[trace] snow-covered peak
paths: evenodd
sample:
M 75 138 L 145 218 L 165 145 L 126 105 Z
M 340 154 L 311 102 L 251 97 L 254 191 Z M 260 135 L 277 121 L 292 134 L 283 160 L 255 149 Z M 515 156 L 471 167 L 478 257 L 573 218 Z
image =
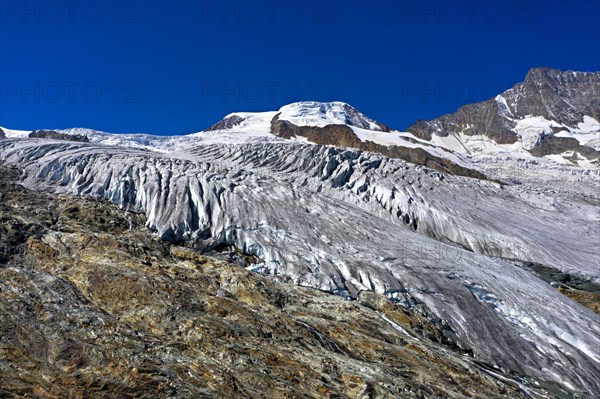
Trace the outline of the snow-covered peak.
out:
M 329 125 L 346 125 L 367 130 L 380 131 L 390 131 L 387 127 L 367 117 L 353 107 L 346 103 L 337 101 L 329 102 L 304 101 L 289 104 L 282 107 L 277 111 L 263 112 L 236 112 L 229 114 L 216 124 L 204 131 L 222 131 L 226 130 L 270 132 L 272 119 L 277 115 L 279 120 L 285 120 L 297 126 L 304 126 L 323 127 Z
M 360 128 L 365 129 L 378 131 L 387 130 L 384 126 L 365 116 L 347 103 L 337 101 L 333 102 L 324 102 L 306 101 L 293 103 L 283 106 L 279 111 L 280 114 L 279 119 L 288 121 L 297 126 L 316 126 L 321 127 L 333 124 L 343 124 Z

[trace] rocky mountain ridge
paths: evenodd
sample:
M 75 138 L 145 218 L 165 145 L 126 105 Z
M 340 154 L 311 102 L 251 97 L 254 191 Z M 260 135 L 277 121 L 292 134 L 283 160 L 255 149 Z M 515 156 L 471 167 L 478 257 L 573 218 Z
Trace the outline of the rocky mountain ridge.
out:
M 519 122 L 534 117 L 547 121 L 547 126 L 533 126 L 535 137 L 534 142 L 524 146 L 526 150 L 531 150 L 547 138 L 555 143 L 552 147 L 532 152 L 535 156 L 558 154 L 569 151 L 582 152 L 592 159 L 598 160 L 600 154 L 596 148 L 573 142 L 565 142 L 552 137 L 561 131 L 576 133 L 583 130 L 587 134 L 600 135 L 600 125 L 587 130 L 580 125 L 585 125 L 586 117 L 595 120 L 596 125 L 600 119 L 600 72 L 586 72 L 562 71 L 549 68 L 532 68 L 523 82 L 487 101 L 465 105 L 452 114 L 444 115 L 430 121 L 418 121 L 406 130 L 422 139 L 431 140 L 433 136 L 445 136 L 463 134 L 469 136 L 479 135 L 485 136 L 499 144 L 513 144 L 520 140 L 526 142 L 518 128 Z

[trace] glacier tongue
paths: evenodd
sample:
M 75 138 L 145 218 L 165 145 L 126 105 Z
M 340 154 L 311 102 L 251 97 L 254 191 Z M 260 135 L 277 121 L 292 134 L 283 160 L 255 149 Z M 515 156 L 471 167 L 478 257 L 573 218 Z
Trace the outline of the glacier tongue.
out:
M 501 258 L 523 259 L 599 281 L 597 242 L 597 207 L 586 202 L 569 203 L 559 208 L 548 208 L 514 190 L 491 182 L 445 175 L 398 160 L 364 152 L 290 142 L 268 142 L 233 145 L 199 145 L 184 153 L 158 153 L 149 150 L 46 140 L 3 140 L 0 144 L 0 161 L 24 169 L 24 185 L 56 191 L 107 198 L 124 208 L 146 212 L 149 227 L 166 239 L 189 239 L 206 248 L 228 243 L 260 258 L 256 270 L 277 279 L 353 297 L 363 290 L 372 290 L 402 302 L 420 301 L 449 325 L 479 360 L 541 379 L 552 380 L 588 393 L 600 394 L 600 318 L 590 310 L 574 303 L 525 269 Z

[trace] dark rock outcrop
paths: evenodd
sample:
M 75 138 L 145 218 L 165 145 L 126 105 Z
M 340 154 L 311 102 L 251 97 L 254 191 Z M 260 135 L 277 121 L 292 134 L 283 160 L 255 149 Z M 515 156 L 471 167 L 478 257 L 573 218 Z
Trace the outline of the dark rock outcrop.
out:
M 84 142 L 89 142 L 88 136 L 84 135 L 73 135 L 59 132 L 51 130 L 33 130 L 29 135 L 30 138 L 46 138 L 50 139 L 71 141 Z
M 218 130 L 229 129 L 239 125 L 245 119 L 237 115 L 232 115 L 223 119 L 217 123 L 206 129 L 205 131 L 213 131 Z
M 469 135 L 483 135 L 487 136 L 499 144 L 511 144 L 518 141 L 518 135 L 511 130 L 514 126 L 511 122 L 504 118 L 498 111 L 498 106 L 494 98 L 484 102 L 478 103 L 468 104 L 460 108 L 453 114 L 449 114 L 430 121 L 420 120 L 408 128 L 407 131 L 422 139 L 430 140 L 434 134 L 444 137 L 451 133 L 463 133 Z
M 534 148 L 530 151 L 532 155 L 539 157 L 545 156 L 546 155 L 561 154 L 565 152 L 571 151 L 580 155 L 589 160 L 600 160 L 600 152 L 590 147 L 581 145 L 575 138 L 566 137 L 546 136 L 542 140 L 539 145 Z
M 0 139 L 4 138 L 6 137 L 5 133 L 2 129 L 1 127 L 0 130 Z
M 344 104 L 342 107 L 346 115 L 345 124 L 356 127 L 366 129 L 371 129 L 371 123 L 375 124 L 380 131 L 385 132 L 390 132 L 391 130 L 389 127 L 376 121 L 367 118 L 363 115 L 357 110 L 353 107 L 348 104 Z

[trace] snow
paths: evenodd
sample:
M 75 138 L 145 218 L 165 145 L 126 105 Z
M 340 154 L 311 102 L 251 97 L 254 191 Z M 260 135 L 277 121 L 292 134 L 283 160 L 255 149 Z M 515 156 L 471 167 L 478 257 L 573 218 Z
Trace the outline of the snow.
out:
M 280 114 L 279 119 L 288 121 L 298 126 L 313 126 L 322 127 L 332 124 L 348 124 L 355 127 L 357 123 L 362 122 L 366 124 L 370 130 L 381 130 L 381 128 L 372 120 L 357 111 L 349 105 L 345 103 L 336 101 L 337 102 L 300 102 L 294 103 L 284 106 L 279 110 Z
M 441 148 L 445 148 L 454 153 L 455 157 L 450 159 L 463 166 L 486 172 L 481 165 L 485 166 L 485 160 L 489 158 L 505 158 L 507 157 L 514 158 L 537 159 L 527 151 L 523 149 L 521 142 L 518 141 L 512 144 L 499 144 L 484 135 L 469 135 L 462 133 L 449 135 L 444 137 L 435 135 L 432 138 L 431 143 Z M 446 155 L 442 151 L 441 155 Z
M 497 95 L 495 98 L 496 101 L 499 105 L 502 110 L 506 111 L 510 114 L 512 115 L 512 112 L 509 107 L 507 103 L 505 98 L 501 95 Z
M 382 132 L 363 129 L 355 127 L 351 127 L 354 132 L 362 142 L 369 141 L 385 146 L 396 146 L 410 148 L 419 148 L 424 150 L 437 157 L 448 159 L 456 163 L 462 163 L 462 160 L 452 152 L 438 146 L 432 145 L 423 140 L 418 139 L 410 133 L 397 131 L 387 132 Z M 416 141 L 416 143 L 408 140 L 412 139 Z
M 563 125 L 554 121 L 550 121 L 540 116 L 531 116 L 518 120 L 514 130 L 521 138 L 523 149 L 530 150 L 537 146 L 545 136 L 553 135 L 553 127 L 564 127 Z
M 225 129 L 210 131 L 205 131 L 182 137 L 185 143 L 181 148 L 191 144 L 195 145 L 200 144 L 238 144 L 247 143 L 255 141 L 277 141 L 281 139 L 270 133 L 270 123 L 277 112 L 259 112 L 255 113 L 243 112 L 238 112 L 227 115 L 225 119 L 233 116 L 237 116 L 244 119 L 239 124 L 229 129 Z
M 386 322 L 403 335 L 408 337 L 414 340 L 418 341 L 418 339 L 409 334 L 407 331 L 398 324 L 381 312 L 377 311 L 376 313 Z
M 273 135 L 267 131 L 249 128 L 244 129 L 218 130 L 217 131 L 201 132 L 187 137 L 191 139 L 183 145 L 177 145 L 180 149 L 190 144 L 194 145 L 203 144 L 240 144 L 261 141 L 274 141 L 283 140 Z
M 275 116 L 299 126 L 314 126 L 321 127 L 332 124 L 345 124 L 350 127 L 361 141 L 369 141 L 386 146 L 399 146 L 409 148 L 420 148 L 435 156 L 445 158 L 466 167 L 478 168 L 478 158 L 489 156 L 502 156 L 531 158 L 529 151 L 539 144 L 546 135 L 574 138 L 584 145 L 600 150 L 600 123 L 593 118 L 586 115 L 577 127 L 568 127 L 540 116 L 531 116 L 518 120 L 506 115 L 508 119 L 515 123 L 514 131 L 519 135 L 520 141 L 513 144 L 499 144 L 484 135 L 469 135 L 461 133 L 445 136 L 435 135 L 428 141 L 415 137 L 412 133 L 397 131 L 383 132 L 378 124 L 344 102 L 335 101 L 326 103 L 305 101 L 282 106 L 278 111 L 258 112 L 237 112 L 229 114 L 226 118 L 236 116 L 242 119 L 240 123 L 228 129 L 206 131 L 179 136 L 158 136 L 143 134 L 112 134 L 89 129 L 77 128 L 58 131 L 69 134 L 86 134 L 92 143 L 114 146 L 123 146 L 163 152 L 178 152 L 200 144 L 229 144 L 233 145 L 256 142 L 277 142 L 283 140 L 270 133 L 270 123 Z M 27 137 L 29 132 L 5 129 L 8 137 Z M 560 155 L 545 156 L 545 158 L 561 164 L 572 164 Z M 510 111 L 505 97 L 499 94 L 495 99 L 499 107 Z M 582 167 L 595 167 L 591 161 L 581 159 L 577 163 Z M 291 138 L 297 142 L 309 142 L 304 138 Z M 557 127 L 562 131 L 554 133 Z
M 163 152 L 179 151 L 200 144 L 239 144 L 252 141 L 271 140 L 276 141 L 278 138 L 270 133 L 270 121 L 277 112 L 264 112 L 262 113 L 235 113 L 227 115 L 227 117 L 235 115 L 245 118 L 240 124 L 230 129 L 210 131 L 203 131 L 186 135 L 176 136 L 163 136 L 144 134 L 112 134 L 89 129 L 83 129 L 79 128 L 60 130 L 60 132 L 70 134 L 82 134 L 87 135 L 90 141 L 97 144 L 145 149 Z
M 239 112 L 228 114 L 225 119 L 233 116 L 237 116 L 244 119 L 240 124 L 235 126 L 230 130 L 241 131 L 268 132 L 270 131 L 270 123 L 273 118 L 278 112 L 272 111 L 267 112 L 257 112 L 253 113 L 249 112 Z
M 408 148 L 424 147 L 424 145 L 417 145 L 410 142 L 403 138 L 408 136 L 404 135 L 404 136 L 399 132 L 383 132 L 375 131 L 352 127 L 352 129 L 359 139 L 363 142 L 367 141 L 371 141 L 381 145 L 388 146 L 392 145 L 397 146 L 410 147 Z
M 28 136 L 31 132 L 31 130 L 15 130 L 2 127 L 0 127 L 4 132 L 6 137 L 9 138 L 27 138 Z
M 568 137 L 576 139 L 580 144 L 594 148 L 596 150 L 600 151 L 600 132 L 582 133 L 574 133 L 566 131 L 561 131 L 555 134 L 556 137 Z
M 581 145 L 588 146 L 600 151 L 600 122 L 589 116 L 585 115 L 582 122 L 578 123 L 577 128 L 572 128 L 569 130 L 562 130 L 554 135 L 558 137 L 568 137 L 576 139 Z
M 462 134 L 459 135 L 454 134 L 446 136 L 433 135 L 430 143 L 450 150 L 459 153 L 470 153 L 469 149 L 465 145 L 465 141 L 469 136 Z
M 534 158 L 529 151 L 537 146 L 544 137 L 551 135 L 558 137 L 568 137 L 576 139 L 581 145 L 585 145 L 600 151 L 600 123 L 593 118 L 586 115 L 576 127 L 570 127 L 552 120 L 548 120 L 542 116 L 530 116 L 520 119 L 515 119 L 505 116 L 516 125 L 513 130 L 519 136 L 520 140 L 512 144 L 499 144 L 484 135 L 469 135 L 462 133 L 454 133 L 444 136 L 434 134 L 428 143 L 438 147 L 446 149 L 458 158 L 450 158 L 464 166 L 476 167 L 472 162 L 477 158 L 494 156 L 517 158 Z M 569 161 L 564 159 L 562 155 L 547 155 L 543 158 L 563 164 L 573 164 Z M 501 107 L 506 107 L 506 99 L 499 94 L 495 99 Z M 580 160 L 579 165 L 585 167 L 594 167 L 594 164 L 586 160 Z M 440 153 L 447 157 L 446 152 Z M 555 130 L 561 130 L 555 134 Z
M 600 133 L 600 122 L 599 122 L 593 118 L 587 115 L 586 114 L 583 118 L 583 122 L 579 122 L 578 126 L 580 133 L 584 134 L 589 133 L 596 133 L 596 134 Z

